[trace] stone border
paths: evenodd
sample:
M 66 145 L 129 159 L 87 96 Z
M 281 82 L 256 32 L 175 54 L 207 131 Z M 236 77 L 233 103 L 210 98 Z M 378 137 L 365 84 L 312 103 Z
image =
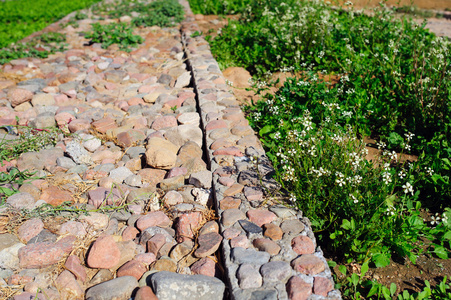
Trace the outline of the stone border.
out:
M 277 188 L 277 183 L 271 177 L 273 169 L 258 139 L 246 120 L 237 100 L 231 92 L 220 69 L 210 50 L 208 42 L 201 36 L 191 38 L 191 34 L 199 30 L 187 0 L 178 0 L 186 9 L 186 17 L 181 29 L 187 64 L 192 73 L 194 88 L 204 134 L 205 157 L 213 174 L 213 182 L 212 187 L 216 211 L 220 217 L 220 230 L 223 237 L 222 248 L 224 265 L 229 288 L 229 299 L 341 299 L 340 291 L 335 290 L 331 272 L 320 248 L 316 246 L 316 241 L 308 219 L 302 217 L 302 213 L 264 199 L 264 194 L 269 199 L 270 191 Z

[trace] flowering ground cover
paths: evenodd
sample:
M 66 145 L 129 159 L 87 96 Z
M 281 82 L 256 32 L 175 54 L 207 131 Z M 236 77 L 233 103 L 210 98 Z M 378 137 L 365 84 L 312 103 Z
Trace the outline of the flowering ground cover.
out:
M 361 279 L 369 266 L 385 267 L 393 260 L 408 260 L 414 264 L 422 252 L 446 260 L 450 255 L 451 223 L 450 147 L 451 87 L 451 45 L 448 39 L 438 37 L 411 20 L 404 18 L 400 19 L 382 5 L 368 15 L 352 9 L 352 4 L 348 3 L 346 10 L 332 8 L 320 1 L 251 1 L 247 2 L 239 20 L 230 22 L 210 43 L 213 52 L 222 67 L 237 66 L 244 67 L 261 80 L 256 83 L 257 92 L 261 92 L 270 82 L 262 82 L 274 72 L 289 72 L 299 74 L 296 78 L 289 79 L 274 93 L 267 94 L 248 108 L 250 123 L 259 134 L 277 171 L 277 176 L 283 188 L 281 193 L 308 216 L 324 249 L 342 263 L 362 263 L 361 275 L 354 274 L 348 278 L 344 295 L 353 298 L 360 298 Z M 383 287 L 373 282 L 367 286 L 365 297 L 376 295 L 390 299 L 396 292 L 396 287 Z M 441 299 L 449 297 L 444 278 L 441 289 L 426 290 L 414 297 Z M 378 154 L 374 160 L 367 160 L 368 146 L 373 146 Z M 364 137 L 371 137 L 375 142 L 370 145 L 364 144 Z M 411 299 L 408 292 L 399 295 L 400 299 Z

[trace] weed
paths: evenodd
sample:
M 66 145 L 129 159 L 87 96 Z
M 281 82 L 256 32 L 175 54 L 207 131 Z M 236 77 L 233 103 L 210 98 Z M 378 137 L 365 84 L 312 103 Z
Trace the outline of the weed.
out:
M 133 28 L 125 23 L 114 23 L 103 25 L 99 23 L 93 23 L 92 26 L 92 32 L 88 32 L 86 35 L 86 38 L 91 39 L 93 43 L 101 43 L 104 49 L 108 48 L 110 45 L 117 44 L 119 45 L 119 49 L 128 52 L 132 51 L 132 47 L 136 47 L 137 45 L 142 43 L 144 40 L 141 36 L 133 34 Z

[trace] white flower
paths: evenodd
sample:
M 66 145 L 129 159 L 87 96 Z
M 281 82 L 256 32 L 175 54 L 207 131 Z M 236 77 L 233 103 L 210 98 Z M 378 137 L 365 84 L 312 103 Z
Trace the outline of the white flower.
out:
M 346 183 L 343 178 L 337 178 L 336 181 L 336 185 L 337 183 L 340 187 L 346 184 Z
M 408 181 L 406 184 L 401 187 L 404 189 L 404 193 L 407 194 L 410 192 L 413 196 L 414 192 L 413 187 Z
M 390 173 L 386 172 L 385 171 L 382 175 L 383 179 L 383 182 L 387 185 L 392 182 L 391 175 Z
M 378 147 L 379 150 L 384 149 L 386 147 L 386 143 L 385 143 L 381 141 L 380 141 L 376 143 Z
M 433 215 L 431 218 L 433 220 L 429 223 L 432 225 L 438 225 L 438 223 L 439 223 L 441 219 L 439 214 L 437 212 L 434 217 Z

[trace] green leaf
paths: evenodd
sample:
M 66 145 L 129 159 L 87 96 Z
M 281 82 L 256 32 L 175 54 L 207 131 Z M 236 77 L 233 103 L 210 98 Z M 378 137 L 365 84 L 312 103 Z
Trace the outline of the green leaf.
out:
M 361 274 L 360 278 L 364 278 L 363 277 L 369 269 L 368 262 L 369 261 L 365 261 L 362 265 L 361 270 Z
M 390 288 L 390 293 L 392 296 L 396 293 L 397 287 L 395 283 L 391 283 Z
M 387 287 L 383 286 L 382 289 L 382 293 L 385 299 L 391 299 L 391 297 L 389 289 Z
M 342 228 L 346 230 L 351 230 L 352 226 L 350 221 L 346 219 L 343 219 L 341 227 Z
M 264 126 L 261 130 L 260 128 L 259 135 L 261 136 L 271 132 L 273 132 L 274 128 L 274 126 L 272 125 L 268 125 Z
M 437 245 L 437 246 L 434 247 L 434 252 L 439 258 L 444 259 L 448 259 L 448 253 L 446 249 L 442 246 Z
M 327 262 L 329 267 L 333 268 L 334 267 L 338 264 L 334 261 L 331 260 Z
M 351 281 L 354 286 L 358 286 L 356 285 L 358 284 L 360 279 L 358 275 L 355 273 L 354 272 L 351 276 Z
M 378 253 L 379 254 L 375 254 L 372 259 L 373 259 L 374 263 L 375 263 L 376 267 L 385 267 L 389 265 L 390 261 L 386 254 Z
M 346 266 L 342 265 L 339 266 L 339 271 L 344 275 L 346 275 L 347 271 Z
M 446 239 L 451 240 L 451 231 L 448 231 L 444 234 L 443 238 Z

